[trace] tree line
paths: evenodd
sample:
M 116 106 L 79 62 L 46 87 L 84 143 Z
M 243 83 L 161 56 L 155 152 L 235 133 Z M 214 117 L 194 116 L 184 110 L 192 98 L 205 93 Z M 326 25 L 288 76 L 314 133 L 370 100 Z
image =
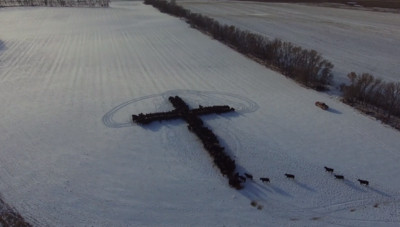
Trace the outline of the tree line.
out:
M 261 35 L 242 30 L 234 26 L 221 24 L 216 20 L 206 16 L 197 13 L 193 13 L 189 10 L 182 7 L 172 2 L 168 2 L 164 0 L 144 0 L 144 3 L 151 5 L 163 12 L 179 17 L 185 18 L 187 23 L 235 49 L 239 52 L 253 58 L 267 66 L 274 69 L 308 87 L 318 90 L 325 90 L 327 86 L 332 82 L 333 77 L 332 72 L 333 64 L 321 56 L 317 51 L 304 49 L 289 42 L 285 42 L 278 39 L 271 40 Z
M 304 49 L 289 42 L 285 42 L 279 39 L 271 40 L 261 35 L 242 30 L 233 26 L 221 24 L 214 19 L 197 13 L 193 13 L 189 10 L 177 5 L 173 2 L 168 2 L 164 0 L 144 0 L 144 3 L 154 6 L 162 12 L 183 18 L 192 26 L 235 49 L 239 52 L 244 54 L 285 75 L 308 87 L 318 90 L 324 90 L 333 80 L 332 70 L 334 66 L 332 63 L 322 57 L 317 51 Z M 347 75 L 350 80 L 349 85 L 342 84 L 341 86 L 343 93 L 343 101 L 365 112 L 375 111 L 377 113 L 376 117 L 390 124 L 389 119 L 393 116 L 400 117 L 400 82 L 385 82 L 367 73 L 359 74 L 352 72 Z M 391 125 L 400 129 L 400 126 Z
M 345 102 L 351 105 L 359 104 L 369 109 L 374 111 L 379 114 L 383 114 L 385 120 L 390 120 L 390 116 L 395 116 L 400 117 L 400 82 L 385 82 L 378 78 L 375 78 L 372 74 L 364 73 L 359 74 L 352 72 L 347 75 L 350 81 L 350 85 L 342 85 L 343 97 Z

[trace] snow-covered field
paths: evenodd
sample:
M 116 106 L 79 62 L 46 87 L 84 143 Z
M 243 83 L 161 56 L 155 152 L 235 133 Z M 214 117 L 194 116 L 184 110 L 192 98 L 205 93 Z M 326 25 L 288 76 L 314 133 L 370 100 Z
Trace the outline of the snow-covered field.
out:
M 306 89 L 278 74 L 265 68 L 195 30 L 179 19 L 160 13 L 155 9 L 140 2 L 113 2 L 110 9 L 70 8 L 0 8 L 0 87 L 0 194 L 7 203 L 14 207 L 31 223 L 38 226 L 329 226 L 398 226 L 400 222 L 400 171 L 399 132 L 363 115 L 326 95 Z M 213 165 L 198 139 L 188 131 L 184 122 L 179 120 L 142 127 L 130 123 L 131 114 L 171 110 L 172 106 L 167 99 L 171 95 L 179 95 L 193 107 L 200 105 L 229 105 L 237 109 L 237 113 L 201 117 L 215 133 L 242 170 L 253 174 L 255 178 L 270 177 L 271 183 L 263 185 L 260 181 L 248 182 L 244 190 L 238 191 L 230 188 L 226 180 Z M 344 182 L 323 171 L 325 165 L 335 168 L 336 173 L 346 176 Z M 326 102 L 331 108 L 328 112 L 313 106 L 316 100 Z M 357 178 L 370 180 L 370 187 L 358 185 Z M 284 173 L 296 174 L 296 181 L 286 179 Z M 249 204 L 252 200 L 263 206 L 261 211 Z
M 335 65 L 334 74 L 338 83 L 345 81 L 346 74 L 353 71 L 359 73 L 365 72 L 370 73 L 387 81 L 400 81 L 399 67 L 400 63 L 400 14 L 324 7 L 295 4 L 246 2 L 239 1 L 191 0 L 178 0 L 177 2 L 184 7 L 194 12 L 198 12 L 218 20 L 223 23 L 232 24 L 243 29 L 262 34 L 272 39 L 279 38 L 285 41 L 289 41 L 308 49 L 315 49 Z

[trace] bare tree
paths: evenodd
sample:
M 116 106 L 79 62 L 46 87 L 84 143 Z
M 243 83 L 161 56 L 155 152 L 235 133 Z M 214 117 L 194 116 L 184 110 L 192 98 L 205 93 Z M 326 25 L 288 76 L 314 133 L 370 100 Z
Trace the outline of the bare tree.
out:
M 400 82 L 394 83 L 395 82 L 390 82 L 386 84 L 384 91 L 384 96 L 386 100 L 386 107 L 387 113 L 387 117 L 389 120 L 396 107 L 398 107 L 400 103 Z

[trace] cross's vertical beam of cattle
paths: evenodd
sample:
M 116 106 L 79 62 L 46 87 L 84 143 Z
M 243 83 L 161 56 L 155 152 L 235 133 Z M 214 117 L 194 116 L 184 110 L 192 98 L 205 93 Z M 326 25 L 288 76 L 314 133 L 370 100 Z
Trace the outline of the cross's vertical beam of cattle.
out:
M 188 124 L 188 129 L 198 137 L 209 154 L 213 159 L 214 164 L 216 165 L 224 176 L 228 177 L 230 186 L 241 190 L 243 181 L 238 176 L 236 173 L 236 165 L 234 160 L 228 155 L 224 151 L 225 148 L 221 146 L 215 134 L 208 128 L 204 126 L 203 121 L 198 117 L 202 115 L 227 113 L 235 111 L 233 108 L 226 105 L 220 106 L 211 106 L 207 107 L 199 106 L 199 108 L 194 109 L 190 109 L 188 105 L 178 96 L 171 96 L 169 99 L 175 109 L 171 111 L 166 112 L 150 113 L 146 114 L 132 115 L 133 122 L 144 125 L 156 121 L 162 121 L 174 119 L 184 119 Z

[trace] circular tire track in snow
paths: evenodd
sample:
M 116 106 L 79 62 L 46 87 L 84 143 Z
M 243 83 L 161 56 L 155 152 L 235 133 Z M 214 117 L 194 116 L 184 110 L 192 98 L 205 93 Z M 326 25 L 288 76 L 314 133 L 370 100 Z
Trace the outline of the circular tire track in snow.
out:
M 236 112 L 240 114 L 255 112 L 259 108 L 258 104 L 251 100 L 242 96 L 230 93 L 210 91 L 179 90 L 171 90 L 160 94 L 155 94 L 136 98 L 120 104 L 109 111 L 103 116 L 102 121 L 107 127 L 112 128 L 132 127 L 134 124 L 130 122 L 118 122 L 113 119 L 114 115 L 123 108 L 138 102 L 148 99 L 154 98 L 161 97 L 167 101 L 169 96 L 173 96 L 177 95 L 181 96 L 185 99 L 190 98 L 186 101 L 193 106 L 193 103 L 197 105 L 201 104 L 201 105 L 205 106 L 210 105 L 228 105 L 235 108 Z

